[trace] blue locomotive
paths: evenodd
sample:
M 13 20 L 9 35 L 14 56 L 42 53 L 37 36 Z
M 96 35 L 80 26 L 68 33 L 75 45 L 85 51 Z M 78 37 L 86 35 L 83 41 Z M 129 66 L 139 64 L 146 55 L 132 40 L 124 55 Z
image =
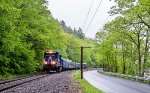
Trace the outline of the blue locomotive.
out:
M 79 69 L 80 69 L 80 63 L 78 62 L 73 62 L 70 60 L 69 60 L 62 58 L 62 57 L 57 51 L 53 50 L 49 50 L 44 53 L 43 70 L 47 72 L 54 71 L 60 72 L 60 71 L 64 70 Z M 86 68 L 86 63 L 83 63 L 83 68 Z
M 57 51 L 53 50 L 49 50 L 45 52 L 44 55 L 43 69 L 43 70 L 47 72 L 50 71 L 56 71 L 60 72 L 61 71 L 63 67 L 63 63 L 61 58 L 61 54 L 60 56 L 59 53 Z

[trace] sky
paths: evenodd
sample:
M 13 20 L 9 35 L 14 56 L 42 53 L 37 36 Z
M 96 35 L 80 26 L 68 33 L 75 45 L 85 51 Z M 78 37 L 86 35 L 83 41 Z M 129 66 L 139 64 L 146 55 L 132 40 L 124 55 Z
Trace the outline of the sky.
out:
M 48 0 L 48 8 L 51 12 L 54 18 L 59 20 L 64 20 L 67 26 L 71 26 L 71 28 L 76 28 L 77 30 L 80 26 L 83 30 L 83 33 L 85 33 L 86 38 L 87 37 L 94 38 L 96 33 L 97 32 L 101 29 L 102 29 L 104 24 L 108 22 L 108 21 L 113 19 L 115 17 L 109 16 L 108 11 L 109 11 L 111 6 L 115 5 L 115 3 L 111 0 L 102 0 L 102 3 L 101 0 L 94 0 L 93 3 L 92 8 L 91 6 L 91 11 L 90 11 L 88 19 L 85 25 L 84 30 L 83 27 L 84 23 L 90 7 L 92 0 Z M 98 6 L 101 1 L 101 3 L 99 9 L 96 14 L 96 15 L 93 20 L 88 30 L 86 30 L 91 21 Z

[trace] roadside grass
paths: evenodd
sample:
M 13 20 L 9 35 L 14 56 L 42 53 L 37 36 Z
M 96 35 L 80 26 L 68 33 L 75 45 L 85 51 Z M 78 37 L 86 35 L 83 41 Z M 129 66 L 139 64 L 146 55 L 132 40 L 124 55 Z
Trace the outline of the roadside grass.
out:
M 73 74 L 73 75 L 75 78 L 79 83 L 81 87 L 83 93 L 105 93 L 101 91 L 93 86 L 85 80 L 84 79 L 80 79 L 80 71 L 75 71 Z

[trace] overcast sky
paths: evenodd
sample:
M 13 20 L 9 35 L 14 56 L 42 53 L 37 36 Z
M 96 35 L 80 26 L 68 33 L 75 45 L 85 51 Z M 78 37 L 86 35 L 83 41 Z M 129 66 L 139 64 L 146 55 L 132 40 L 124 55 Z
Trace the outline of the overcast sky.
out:
M 77 28 L 77 30 L 80 26 L 82 28 L 88 12 L 90 5 L 92 1 L 93 0 L 48 0 L 49 2 L 48 8 L 49 8 L 54 18 L 58 19 L 59 20 L 64 20 L 68 26 L 71 26 L 73 28 Z M 114 2 L 109 0 L 103 0 L 95 17 L 90 27 L 86 32 L 86 30 L 95 12 L 98 6 L 101 1 L 101 0 L 94 0 L 93 5 L 86 24 L 85 26 L 85 30 L 84 28 L 83 31 L 87 37 L 89 37 L 94 38 L 97 31 L 98 33 L 99 29 L 101 29 L 105 22 L 109 22 L 107 21 L 110 20 L 114 17 L 109 17 L 109 14 L 107 13 L 110 9 L 110 7 L 114 5 Z

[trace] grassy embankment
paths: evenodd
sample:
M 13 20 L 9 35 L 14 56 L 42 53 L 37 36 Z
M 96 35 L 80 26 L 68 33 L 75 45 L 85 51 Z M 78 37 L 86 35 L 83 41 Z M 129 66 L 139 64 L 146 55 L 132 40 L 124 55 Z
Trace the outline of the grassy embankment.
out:
M 7 74 L 5 75 L 0 75 L 0 80 L 10 79 L 15 78 L 18 76 L 16 75 Z
M 8 74 L 2 75 L 0 73 L 0 80 L 5 80 L 17 78 L 21 77 L 30 76 L 37 74 L 39 72 L 34 72 L 36 73 L 26 74 L 18 75 L 14 74 L 6 73 Z
M 93 86 L 85 80 L 84 79 L 80 79 L 80 71 L 75 71 L 73 74 L 75 78 L 79 83 L 81 87 L 83 93 L 105 93 L 101 91 Z

